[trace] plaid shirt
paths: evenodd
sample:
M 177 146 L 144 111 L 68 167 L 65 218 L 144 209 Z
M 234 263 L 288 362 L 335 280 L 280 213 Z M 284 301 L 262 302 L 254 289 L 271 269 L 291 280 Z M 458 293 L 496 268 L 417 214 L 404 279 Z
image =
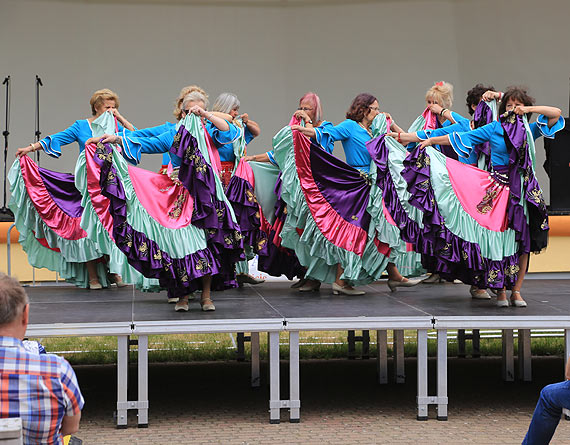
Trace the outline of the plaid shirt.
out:
M 35 354 L 27 351 L 21 341 L 15 338 L 0 336 L 0 418 L 19 417 L 23 420 L 24 444 L 63 444 L 63 439 L 60 430 L 64 416 L 73 416 L 79 413 L 83 407 L 84 403 L 74 371 L 66 360 L 53 354 Z

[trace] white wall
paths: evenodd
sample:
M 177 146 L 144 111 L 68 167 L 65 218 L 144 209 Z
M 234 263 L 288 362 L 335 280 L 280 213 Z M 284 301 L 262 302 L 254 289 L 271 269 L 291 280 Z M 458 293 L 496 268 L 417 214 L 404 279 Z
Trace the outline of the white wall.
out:
M 105 87 L 115 90 L 121 97 L 121 112 L 140 128 L 171 120 L 172 103 L 181 87 L 196 82 L 209 92 L 211 101 L 224 90 L 237 93 L 242 103 L 242 110 L 260 123 L 263 134 L 249 146 L 250 153 L 259 153 L 270 148 L 272 134 L 288 122 L 299 98 L 306 91 L 315 90 L 322 98 L 326 119 L 340 122 L 353 96 L 366 90 L 378 96 L 382 109 L 390 112 L 404 128 L 423 110 L 425 90 L 435 81 L 444 79 L 455 84 L 455 110 L 465 115 L 464 94 L 475 82 L 493 83 L 498 89 L 518 82 L 528 85 L 538 102 L 559 106 L 568 115 L 568 81 L 570 62 L 567 34 L 570 6 L 568 0 L 545 0 L 539 3 L 528 0 L 448 0 L 325 2 L 286 3 L 264 2 L 231 3 L 153 2 L 42 1 L 0 0 L 0 76 L 12 75 L 12 110 L 9 160 L 17 148 L 32 141 L 34 128 L 34 77 L 39 74 L 45 85 L 41 91 L 41 128 L 43 136 L 64 129 L 75 120 L 89 115 L 88 99 L 94 90 Z M 57 161 L 43 155 L 42 166 L 62 171 L 72 171 L 78 148 L 72 147 Z M 142 165 L 155 170 L 161 159 L 153 156 Z M 539 175 L 548 197 L 545 174 Z M 0 111 L 4 123 L 3 90 Z M 538 163 L 542 163 L 542 149 L 540 144 Z

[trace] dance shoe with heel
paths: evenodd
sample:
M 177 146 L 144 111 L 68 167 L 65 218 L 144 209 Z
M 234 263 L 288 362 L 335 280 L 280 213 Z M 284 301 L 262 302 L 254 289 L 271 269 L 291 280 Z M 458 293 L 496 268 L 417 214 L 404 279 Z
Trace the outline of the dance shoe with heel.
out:
M 424 282 L 426 281 L 424 279 L 424 281 L 416 279 L 415 280 L 409 279 L 402 277 L 401 280 L 396 280 L 388 279 L 387 284 L 391 291 L 393 292 L 399 287 L 412 287 Z
M 290 288 L 294 289 L 303 287 L 307 282 L 308 280 L 304 279 L 300 279 L 291 285 Z
M 94 290 L 101 290 L 103 287 L 97 278 L 93 280 L 89 280 L 89 289 Z
M 110 274 L 108 278 L 110 283 L 114 284 L 119 288 L 125 287 L 129 285 L 123 281 L 121 276 L 116 274 Z
M 332 290 L 334 295 L 340 295 L 340 294 L 352 296 L 364 295 L 365 293 L 364 291 L 358 290 L 346 285 L 345 286 L 341 286 L 336 283 L 333 282 L 332 286 Z
M 301 292 L 305 292 L 318 291 L 320 290 L 321 282 L 316 280 L 306 280 L 306 282 L 300 287 L 297 289 Z
M 265 280 L 263 279 L 258 279 L 248 274 L 238 274 L 237 277 L 238 284 L 241 288 L 245 283 L 255 285 L 265 282 Z
M 210 298 L 206 298 L 201 300 L 200 303 L 202 311 L 215 311 L 215 307 L 211 299 Z
M 473 299 L 477 299 L 486 300 L 491 299 L 491 297 L 487 292 L 485 289 L 480 289 L 475 286 L 471 286 L 470 289 L 470 293 Z
M 424 284 L 435 284 L 443 282 L 443 280 L 440 276 L 440 275 L 436 273 L 432 273 L 429 277 L 426 278 L 421 281 Z
M 497 293 L 497 301 L 496 303 L 497 307 L 509 307 L 509 302 L 506 295 L 506 291 L 500 289 Z
M 177 312 L 188 312 L 189 310 L 189 306 L 188 299 L 179 299 L 177 303 L 176 301 L 175 310 Z
M 512 291 L 510 300 L 513 307 L 527 307 L 527 304 L 522 298 L 520 291 Z M 519 299 L 515 298 L 515 295 L 518 295 Z

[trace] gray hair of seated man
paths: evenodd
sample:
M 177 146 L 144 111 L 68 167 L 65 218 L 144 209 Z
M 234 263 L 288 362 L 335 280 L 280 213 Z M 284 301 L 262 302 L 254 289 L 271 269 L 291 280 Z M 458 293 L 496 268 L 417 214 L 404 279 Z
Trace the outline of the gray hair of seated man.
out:
M 236 95 L 232 93 L 225 92 L 219 95 L 215 102 L 214 102 L 212 110 L 216 112 L 220 112 L 228 114 L 233 110 L 240 107 L 240 102 Z
M 28 297 L 24 289 L 17 280 L 3 273 L 0 273 L 0 326 L 11 323 L 13 321 L 22 313 L 25 305 L 29 302 Z

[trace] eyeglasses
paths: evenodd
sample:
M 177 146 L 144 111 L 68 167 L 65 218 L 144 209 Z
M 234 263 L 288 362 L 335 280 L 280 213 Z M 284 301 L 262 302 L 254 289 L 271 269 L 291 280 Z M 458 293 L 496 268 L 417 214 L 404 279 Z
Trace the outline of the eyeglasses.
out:
M 373 111 L 378 111 L 380 110 L 379 107 L 373 107 L 369 106 L 368 108 Z
M 313 110 L 313 108 L 305 107 L 300 107 L 296 110 L 305 111 L 309 111 Z

